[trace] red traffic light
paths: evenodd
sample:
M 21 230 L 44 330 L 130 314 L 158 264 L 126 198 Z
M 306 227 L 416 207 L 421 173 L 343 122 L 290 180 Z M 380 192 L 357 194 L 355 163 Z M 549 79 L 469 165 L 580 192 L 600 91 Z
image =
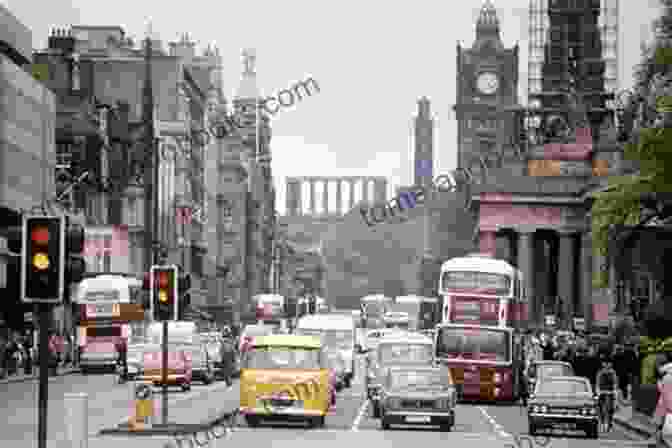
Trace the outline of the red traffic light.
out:
M 48 244 L 50 238 L 49 231 L 48 227 L 43 226 L 39 226 L 32 229 L 31 234 L 31 241 L 36 244 L 43 245 Z
M 169 273 L 165 271 L 161 271 L 160 273 L 159 271 L 158 284 L 159 288 L 163 289 L 168 287 L 169 285 Z

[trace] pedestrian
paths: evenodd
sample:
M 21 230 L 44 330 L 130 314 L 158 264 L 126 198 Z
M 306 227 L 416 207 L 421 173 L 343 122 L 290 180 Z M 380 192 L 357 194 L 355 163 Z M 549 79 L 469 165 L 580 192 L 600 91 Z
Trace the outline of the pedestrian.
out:
M 659 398 L 654 415 L 654 419 L 657 429 L 656 434 L 656 438 L 661 441 L 663 437 L 668 437 L 672 436 L 672 362 L 672 358 L 668 352 L 666 363 L 657 369 L 659 380 L 657 386 L 659 393 Z
M 6 353 L 7 341 L 4 335 L 0 335 L 0 379 L 4 379 L 6 376 Z
M 116 347 L 118 358 L 117 364 L 120 367 L 119 378 L 120 383 L 125 382 L 128 378 L 127 348 L 126 339 L 119 337 L 116 342 Z
M 58 372 L 58 347 L 57 336 L 55 331 L 51 330 L 50 333 L 48 347 L 49 355 L 48 360 L 50 375 L 56 376 Z
M 33 349 L 32 339 L 30 336 L 30 330 L 26 330 L 23 337 L 24 357 L 24 373 L 28 375 L 32 375 L 33 360 L 32 356 L 33 352 L 32 347 Z
M 589 348 L 586 362 L 585 373 L 590 381 L 593 389 L 594 391 L 596 387 L 596 379 L 598 371 L 601 369 L 601 362 L 597 348 L 594 345 Z

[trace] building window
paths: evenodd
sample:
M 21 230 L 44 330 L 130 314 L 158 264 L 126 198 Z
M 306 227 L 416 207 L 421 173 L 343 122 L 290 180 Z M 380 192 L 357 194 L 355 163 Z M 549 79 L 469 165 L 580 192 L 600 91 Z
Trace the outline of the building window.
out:
M 127 224 L 130 226 L 138 226 L 138 211 L 137 204 L 138 202 L 136 197 L 127 197 Z

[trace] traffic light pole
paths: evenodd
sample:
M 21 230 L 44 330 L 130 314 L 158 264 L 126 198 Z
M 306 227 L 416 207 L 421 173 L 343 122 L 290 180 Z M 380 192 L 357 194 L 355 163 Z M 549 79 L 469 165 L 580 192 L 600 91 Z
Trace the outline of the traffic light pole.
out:
M 168 321 L 164 320 L 162 323 L 162 423 L 167 426 L 168 423 L 168 353 Z
M 48 330 L 50 321 L 51 305 L 42 303 L 35 306 L 39 313 L 39 380 L 38 403 L 38 448 L 47 448 L 47 420 L 48 398 L 49 359 L 49 339 Z

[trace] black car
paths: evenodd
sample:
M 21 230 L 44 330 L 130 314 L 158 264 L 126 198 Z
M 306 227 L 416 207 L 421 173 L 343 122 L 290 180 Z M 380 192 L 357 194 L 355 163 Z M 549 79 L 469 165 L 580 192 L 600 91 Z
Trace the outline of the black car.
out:
M 590 383 L 586 378 L 571 376 L 554 376 L 546 378 L 538 384 L 528 403 L 528 418 L 530 435 L 536 435 L 539 429 L 554 428 L 583 430 L 589 438 L 597 439 L 599 426 L 597 398 L 593 394 Z

